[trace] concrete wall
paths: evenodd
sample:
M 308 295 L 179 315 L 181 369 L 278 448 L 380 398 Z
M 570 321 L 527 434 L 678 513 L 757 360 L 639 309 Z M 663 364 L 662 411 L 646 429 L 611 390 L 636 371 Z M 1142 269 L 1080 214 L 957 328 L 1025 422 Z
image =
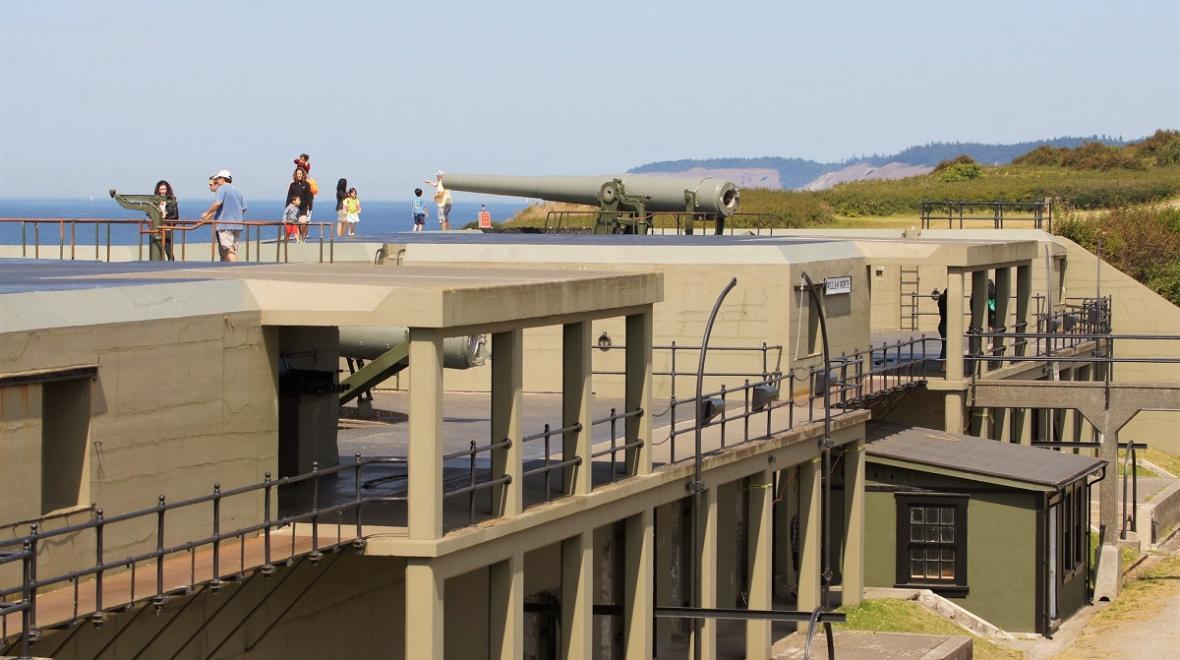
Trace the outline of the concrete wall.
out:
M 1180 309 L 1138 282 L 1104 262 L 1101 267 L 1101 293 L 1113 296 L 1113 331 L 1122 334 L 1175 334 L 1180 326 Z M 1180 427 L 1180 412 L 1146 411 L 1139 414 L 1120 431 L 1120 441 L 1147 442 L 1150 446 L 1180 455 L 1180 437 L 1174 430 Z M 1066 276 L 1066 285 L 1070 296 L 1093 295 L 1098 285 L 1098 265 L 1096 256 L 1066 238 L 1055 236 L 1054 241 L 1066 248 L 1070 264 Z M 1115 365 L 1113 380 L 1117 382 L 1180 382 L 1180 364 L 1137 364 L 1125 363 Z M 1115 343 L 1115 357 L 1180 356 L 1180 341 L 1145 341 L 1122 340 Z
M 0 373 L 92 364 L 97 366 L 97 377 L 90 382 L 90 426 L 81 507 L 57 512 L 45 523 L 52 526 L 91 517 L 91 502 L 114 514 L 154 506 L 160 493 L 173 500 L 211 493 L 214 482 L 226 489 L 258 481 L 276 466 L 276 334 L 260 327 L 257 313 L 231 314 L 9 333 L 0 337 Z M 12 523 L 0 530 L 6 538 L 28 533 L 28 523 L 41 517 L 41 384 L 0 391 L 0 447 L 6 474 L 0 503 L 0 521 Z M 40 575 L 45 576 L 93 560 L 93 531 L 40 546 Z M 155 546 L 156 519 L 148 517 L 107 527 L 105 548 L 116 557 Z M 176 511 L 167 516 L 167 544 L 207 535 L 212 529 L 208 506 Z M 223 502 L 222 530 L 257 522 L 261 517 L 262 495 L 230 497 Z
M 710 311 L 718 295 L 732 276 L 738 278 L 738 285 L 726 298 L 713 329 L 706 370 L 748 373 L 753 381 L 761 377 L 763 362 L 761 352 L 727 352 L 720 347 L 759 347 L 764 343 L 783 347 L 768 354 L 768 370 L 809 367 L 823 362 L 817 349 L 795 339 L 800 329 L 806 335 L 812 314 L 806 294 L 795 289 L 804 270 L 818 283 L 828 276 L 853 276 L 852 293 L 824 297 L 833 357 L 869 345 L 868 303 L 869 293 L 868 274 L 860 257 L 840 257 L 797 263 L 781 257 L 777 263 L 746 263 L 744 256 L 753 248 L 731 247 L 706 263 L 694 262 L 690 253 L 678 263 L 629 261 L 625 264 L 596 260 L 594 251 L 583 255 L 585 260 L 518 263 L 511 261 L 512 252 L 504 252 L 502 263 L 494 261 L 498 252 L 480 260 L 515 267 L 528 267 L 580 269 L 589 265 L 597 270 L 631 272 L 660 271 L 664 276 L 664 302 L 655 304 L 653 327 L 654 346 L 698 346 Z M 525 331 L 525 389 L 537 392 L 560 391 L 561 328 L 549 327 Z M 465 391 L 487 391 L 490 366 L 462 371 L 448 370 L 445 376 L 447 389 Z M 605 332 L 615 347 L 625 344 L 624 318 L 595 321 L 592 329 L 596 340 Z M 622 397 L 623 376 L 598 375 L 594 379 L 594 390 L 599 396 Z M 595 371 L 622 371 L 623 351 L 593 351 Z M 693 350 L 677 350 L 677 372 L 695 372 L 699 355 Z M 671 371 L 671 351 L 657 349 L 653 355 L 653 372 Z M 658 401 L 671 395 L 670 377 L 654 376 L 653 395 Z M 722 384 L 732 387 L 741 384 L 744 377 L 707 378 L 705 390 L 716 390 Z M 443 254 L 409 251 L 403 263 L 431 263 Z M 694 389 L 694 379 L 682 376 L 675 385 L 680 399 Z M 386 384 L 396 389 L 408 383 L 408 370 Z
M 869 455 L 867 469 L 867 486 L 913 486 L 943 492 L 970 493 L 967 516 L 968 520 L 967 595 L 944 593 L 945 597 L 1005 630 L 1028 632 L 1036 631 L 1036 494 L 1010 489 L 1000 493 L 984 484 L 875 464 Z M 866 495 L 865 586 L 892 587 L 896 584 L 896 551 L 897 515 L 895 492 L 868 491 Z

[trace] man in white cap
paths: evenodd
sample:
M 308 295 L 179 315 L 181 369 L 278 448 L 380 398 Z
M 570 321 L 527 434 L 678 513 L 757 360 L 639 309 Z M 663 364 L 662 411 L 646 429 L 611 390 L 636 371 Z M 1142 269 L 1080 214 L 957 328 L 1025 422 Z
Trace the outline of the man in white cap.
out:
M 443 181 L 445 173 L 441 170 L 436 172 L 436 181 L 427 180 L 424 182 L 436 188 L 433 198 L 438 207 L 438 215 L 441 229 L 445 231 L 449 230 L 449 216 L 452 206 L 452 200 L 450 191 L 445 188 Z
M 215 197 L 214 201 L 207 211 L 200 217 L 202 221 L 214 220 L 218 223 L 217 231 L 220 259 L 225 262 L 236 262 L 236 251 L 237 241 L 241 230 L 235 225 L 228 225 L 223 223 L 239 223 L 244 221 L 244 214 L 247 210 L 245 201 L 242 195 L 232 184 L 232 174 L 227 170 L 223 169 L 209 178 L 209 186 Z

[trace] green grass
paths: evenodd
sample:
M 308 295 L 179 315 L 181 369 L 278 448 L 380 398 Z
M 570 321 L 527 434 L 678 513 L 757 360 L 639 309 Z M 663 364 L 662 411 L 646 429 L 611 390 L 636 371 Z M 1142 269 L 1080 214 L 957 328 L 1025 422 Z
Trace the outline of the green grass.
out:
M 849 630 L 906 633 L 948 636 L 971 636 L 974 643 L 974 657 L 983 660 L 1019 659 L 1023 657 L 1021 652 L 1004 648 L 957 625 L 935 614 L 916 602 L 890 599 L 865 601 L 860 605 L 844 612 L 848 615 L 848 623 L 834 625 L 838 630 Z
M 1156 448 L 1149 447 L 1141 452 L 1137 451 L 1137 455 L 1141 456 L 1146 460 L 1160 467 L 1173 475 L 1180 476 L 1180 457 Z

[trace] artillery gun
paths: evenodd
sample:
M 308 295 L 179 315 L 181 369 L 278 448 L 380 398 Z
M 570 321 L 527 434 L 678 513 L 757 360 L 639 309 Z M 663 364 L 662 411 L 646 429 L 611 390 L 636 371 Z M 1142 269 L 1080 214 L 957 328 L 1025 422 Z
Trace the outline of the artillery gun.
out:
M 114 189 L 109 189 L 109 195 L 122 207 L 131 210 L 144 212 L 148 217 L 151 230 L 149 257 L 151 261 L 161 261 L 165 259 L 165 255 L 162 232 L 163 216 L 161 205 L 165 203 L 168 198 L 160 195 L 144 195 L 120 194 Z
M 444 186 L 453 191 L 536 198 L 548 201 L 592 205 L 598 206 L 594 230 L 595 234 L 648 233 L 651 215 L 655 213 L 687 213 L 687 233 L 693 233 L 694 220 L 713 220 L 716 234 L 722 234 L 725 219 L 737 212 L 741 193 L 732 182 L 709 177 L 685 177 L 629 174 L 594 176 L 528 176 L 484 175 L 451 173 L 444 176 Z

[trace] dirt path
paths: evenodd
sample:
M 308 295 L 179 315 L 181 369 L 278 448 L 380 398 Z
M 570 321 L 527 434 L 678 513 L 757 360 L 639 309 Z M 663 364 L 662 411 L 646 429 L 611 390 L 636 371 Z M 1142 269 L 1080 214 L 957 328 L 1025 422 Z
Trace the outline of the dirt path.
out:
M 1087 658 L 1158 658 L 1177 657 L 1177 651 L 1180 647 L 1180 553 L 1176 539 L 1168 545 L 1169 556 L 1154 567 L 1146 570 L 1135 581 L 1128 584 L 1118 600 L 1097 613 L 1074 642 L 1056 657 L 1064 659 Z

